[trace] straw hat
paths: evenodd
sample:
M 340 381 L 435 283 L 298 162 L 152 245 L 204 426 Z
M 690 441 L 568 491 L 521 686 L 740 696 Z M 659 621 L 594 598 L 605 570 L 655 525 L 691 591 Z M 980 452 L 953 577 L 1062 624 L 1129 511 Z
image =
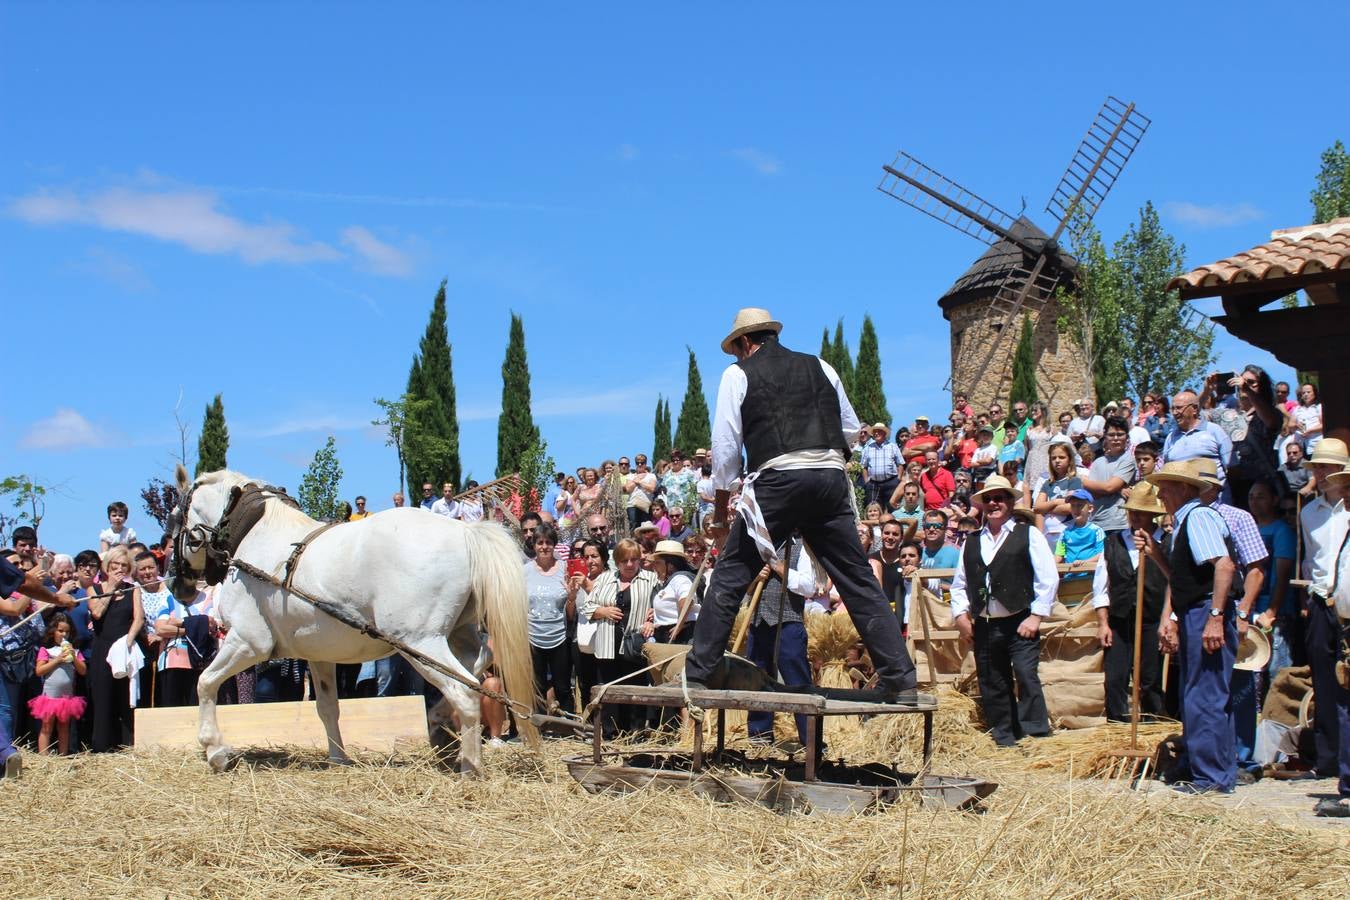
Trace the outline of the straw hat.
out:
M 1340 487 L 1343 483 L 1350 482 L 1350 464 L 1345 469 L 1327 476 L 1327 482 Z
M 1145 479 L 1146 482 L 1156 487 L 1163 482 L 1180 482 L 1203 490 L 1210 484 L 1199 476 L 1189 460 L 1185 461 L 1165 463 L 1161 471 L 1156 472 Z
M 890 430 L 886 423 L 879 422 L 870 426 L 869 432 L 873 432 L 879 430 L 889 434 Z
M 676 557 L 687 562 L 688 560 L 684 547 L 679 541 L 669 540 L 663 540 L 657 543 L 653 551 L 653 556 L 671 556 Z
M 1155 515 L 1162 515 L 1166 513 L 1165 507 L 1158 498 L 1156 486 L 1145 482 L 1140 482 L 1130 488 L 1130 496 L 1123 507 L 1128 511 L 1137 511 Z
M 721 343 L 721 347 L 725 353 L 732 354 L 731 345 L 734 340 L 743 335 L 755 332 L 768 330 L 777 333 L 781 332 L 782 323 L 775 320 L 767 310 L 759 308 L 743 308 L 737 313 L 730 332 Z
M 1323 464 L 1345 466 L 1350 465 L 1350 454 L 1344 441 L 1334 438 L 1324 438 L 1317 443 L 1312 455 L 1306 461 L 1311 464 Z
M 1015 506 L 1012 511 L 1013 518 L 1024 522 L 1030 525 L 1034 525 L 1036 514 L 1032 508 L 1024 506 Z
M 641 523 L 633 529 L 634 534 L 647 531 L 659 531 L 659 526 L 649 520 Z
M 1217 465 L 1214 460 L 1204 457 L 1197 457 L 1185 461 L 1191 468 L 1194 474 L 1209 485 L 1215 487 L 1223 487 L 1223 482 L 1218 476 Z
M 989 493 L 998 492 L 1006 492 L 1015 495 L 1017 494 L 1009 480 L 1001 475 L 996 474 L 989 477 L 985 482 L 983 487 L 980 491 L 974 492 L 971 496 L 972 501 L 978 500 Z
M 1248 627 L 1244 636 L 1237 649 L 1237 656 L 1234 665 L 1235 669 L 1246 671 L 1259 671 L 1265 668 L 1271 659 L 1272 651 L 1270 640 L 1264 631 L 1256 627 Z

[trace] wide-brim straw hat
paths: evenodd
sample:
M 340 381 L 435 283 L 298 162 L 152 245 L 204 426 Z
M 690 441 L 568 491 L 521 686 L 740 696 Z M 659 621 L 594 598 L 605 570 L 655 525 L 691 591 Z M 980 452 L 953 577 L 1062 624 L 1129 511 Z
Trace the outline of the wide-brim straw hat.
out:
M 1010 481 L 1001 475 L 996 474 L 989 477 L 985 482 L 981 490 L 974 492 L 971 496 L 972 501 L 980 500 L 984 496 L 990 493 L 997 492 L 1008 492 L 1016 497 L 1017 493 Z
M 888 425 L 884 423 L 878 422 L 869 427 L 869 432 L 880 430 L 888 434 L 890 433 L 890 429 Z
M 1214 487 L 1222 487 L 1223 483 L 1218 475 L 1217 464 L 1215 460 L 1205 457 L 1198 457 L 1185 461 L 1191 468 L 1197 477 Z
M 683 546 L 679 541 L 671 540 L 663 540 L 658 542 L 652 552 L 654 556 L 661 556 L 676 557 L 688 563 L 688 558 L 685 550 Z
M 1015 506 L 1012 511 L 1012 516 L 1017 519 L 1031 525 L 1035 524 L 1036 513 L 1032 508 L 1024 506 Z
M 742 335 L 762 331 L 782 332 L 782 323 L 773 319 L 772 315 L 767 310 L 760 308 L 743 308 L 737 312 L 731 331 L 721 342 L 721 348 L 725 353 L 732 354 L 731 343 Z
M 1350 454 L 1344 441 L 1336 438 L 1324 438 L 1317 443 L 1312 454 L 1306 461 L 1311 464 L 1323 464 L 1345 466 L 1350 465 Z
M 1150 475 L 1144 481 L 1156 487 L 1165 482 L 1180 482 L 1201 489 L 1208 487 L 1209 483 L 1200 477 L 1189 461 L 1167 462 L 1161 470 Z
M 1264 669 L 1271 659 L 1272 649 L 1270 640 L 1266 633 L 1257 627 L 1252 626 L 1247 628 L 1245 635 L 1238 648 L 1234 669 L 1246 671 L 1260 671 Z
M 632 530 L 635 534 L 640 532 L 649 531 L 660 531 L 659 526 L 649 520 L 641 523 Z
M 1155 515 L 1163 515 L 1167 511 L 1158 497 L 1156 486 L 1145 482 L 1140 482 L 1130 488 L 1130 496 L 1124 505 L 1126 511 L 1136 511 Z
M 1327 476 L 1326 480 L 1333 485 L 1339 486 L 1350 481 L 1350 464 L 1344 469 Z

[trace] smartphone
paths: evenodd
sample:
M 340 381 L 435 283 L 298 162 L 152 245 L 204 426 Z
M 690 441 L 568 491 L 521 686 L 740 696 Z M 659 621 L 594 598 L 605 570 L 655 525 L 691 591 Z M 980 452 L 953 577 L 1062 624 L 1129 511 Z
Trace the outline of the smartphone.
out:
M 570 558 L 567 562 L 567 567 L 566 574 L 569 579 L 573 576 L 579 575 L 584 577 L 588 572 L 588 566 L 586 561 L 581 558 Z

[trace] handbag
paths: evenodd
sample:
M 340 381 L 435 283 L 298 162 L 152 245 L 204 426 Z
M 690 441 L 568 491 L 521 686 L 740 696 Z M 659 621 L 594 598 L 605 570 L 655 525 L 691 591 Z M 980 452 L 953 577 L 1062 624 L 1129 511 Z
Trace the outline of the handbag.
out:
M 618 650 L 618 655 L 624 660 L 630 662 L 645 662 L 645 657 L 643 649 L 647 639 L 642 633 L 640 629 L 625 629 Z
M 594 642 L 599 623 L 594 621 L 578 622 L 576 629 L 576 642 L 580 652 L 590 655 L 594 655 Z

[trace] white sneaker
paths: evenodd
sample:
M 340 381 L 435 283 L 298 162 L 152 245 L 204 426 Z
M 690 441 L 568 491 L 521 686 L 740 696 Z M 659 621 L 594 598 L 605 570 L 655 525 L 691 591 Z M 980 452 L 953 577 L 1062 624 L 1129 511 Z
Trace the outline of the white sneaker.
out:
M 487 742 L 487 746 L 491 748 L 499 748 L 507 746 L 505 741 L 498 737 L 492 737 Z

